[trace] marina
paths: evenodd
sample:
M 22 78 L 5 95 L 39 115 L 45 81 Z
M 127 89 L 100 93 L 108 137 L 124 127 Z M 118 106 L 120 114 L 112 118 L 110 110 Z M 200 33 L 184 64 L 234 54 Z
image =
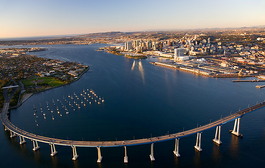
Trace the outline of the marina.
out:
M 88 104 L 91 105 L 93 101 L 94 102 L 99 105 L 105 101 L 103 97 L 97 96 L 95 92 L 91 89 L 83 89 L 81 93 L 80 91 L 80 95 L 75 94 L 75 91 L 72 95 L 68 94 L 69 95 L 65 98 L 64 94 L 62 97 L 62 99 L 57 98 L 56 104 L 53 98 L 51 101 L 53 105 L 50 108 L 49 103 L 49 101 L 46 101 L 46 107 L 45 111 L 46 111 L 52 115 L 50 119 L 55 120 L 55 117 L 51 114 L 53 114 L 53 109 L 57 108 L 56 109 L 57 113 L 59 117 L 63 117 L 63 114 L 67 114 L 66 115 L 70 114 L 69 110 L 73 112 L 75 111 L 75 107 L 76 108 L 81 111 L 81 107 L 85 107 L 87 103 Z M 35 117 L 36 126 L 39 126 L 38 121 L 37 119 L 40 118 L 36 115 L 37 111 L 35 106 L 33 103 L 33 114 Z M 41 103 L 40 104 L 40 112 L 42 113 L 44 121 L 45 120 L 47 119 L 46 113 L 42 111 L 44 110 L 43 109 Z M 83 104 L 83 106 L 80 105 Z

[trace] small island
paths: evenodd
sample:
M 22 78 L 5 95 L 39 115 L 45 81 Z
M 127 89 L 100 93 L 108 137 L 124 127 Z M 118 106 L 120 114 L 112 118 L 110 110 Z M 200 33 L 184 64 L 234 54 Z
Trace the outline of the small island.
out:
M 79 79 L 83 74 L 89 70 L 89 66 L 76 62 L 62 61 L 63 60 L 51 59 L 43 58 L 26 54 L 30 52 L 40 51 L 44 51 L 48 49 L 42 48 L 9 48 L 7 49 L 0 49 L 0 86 L 2 87 L 10 85 L 19 85 L 19 88 L 14 95 L 10 103 L 11 108 L 17 107 L 21 105 L 25 100 L 35 93 L 45 91 L 53 88 L 58 87 L 69 84 Z M 4 102 L 3 93 L 2 95 L 3 90 L 1 88 L 0 93 L 0 108 L 2 108 Z
M 127 58 L 134 59 L 145 59 L 148 57 L 146 56 L 141 53 L 125 52 L 121 52 L 121 50 L 117 49 L 117 46 L 110 46 L 108 47 L 100 48 L 97 50 L 95 51 L 102 51 L 112 54 L 120 56 L 123 56 Z
M 121 56 L 125 55 L 118 50 L 116 50 L 116 47 L 114 47 L 110 46 L 110 47 L 99 48 L 99 49 L 95 51 L 102 51 L 112 54 L 120 56 Z
M 134 59 L 146 59 L 147 57 L 148 56 L 140 55 L 131 55 L 125 54 L 126 59 L 127 58 Z

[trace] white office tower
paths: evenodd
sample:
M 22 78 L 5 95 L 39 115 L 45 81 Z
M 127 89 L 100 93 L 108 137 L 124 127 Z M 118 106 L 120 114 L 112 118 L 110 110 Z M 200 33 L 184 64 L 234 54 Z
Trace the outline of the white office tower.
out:
M 185 50 L 187 49 L 181 48 L 178 48 L 174 49 L 174 57 L 177 57 L 184 56 Z
M 132 42 L 130 40 L 129 42 L 125 42 L 125 51 L 129 51 L 129 50 L 133 49 Z
M 174 59 L 176 59 L 177 55 L 177 49 L 174 49 Z
M 174 59 L 175 63 L 177 61 L 182 61 L 189 60 L 189 56 L 184 56 L 184 54 L 186 51 L 186 49 L 184 48 L 177 48 L 175 49 L 174 50 Z

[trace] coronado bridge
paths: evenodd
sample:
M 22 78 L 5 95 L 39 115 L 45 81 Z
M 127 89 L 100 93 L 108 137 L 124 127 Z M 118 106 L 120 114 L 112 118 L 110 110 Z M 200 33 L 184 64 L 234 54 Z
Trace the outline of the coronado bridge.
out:
M 154 137 L 139 139 L 119 141 L 81 141 L 60 139 L 42 136 L 28 132 L 17 127 L 9 120 L 7 115 L 9 107 L 10 96 L 7 95 L 7 86 L 4 90 L 5 101 L 3 109 L 1 115 L 1 121 L 4 126 L 5 130 L 10 132 L 10 138 L 19 137 L 19 143 L 22 144 L 26 143 L 26 139 L 32 141 L 33 145 L 33 151 L 40 149 L 39 143 L 49 144 L 51 148 L 51 156 L 55 156 L 57 153 L 56 149 L 56 145 L 67 146 L 71 147 L 73 152 L 72 160 L 77 160 L 78 156 L 76 147 L 88 147 L 97 148 L 98 154 L 98 158 L 97 162 L 102 162 L 101 148 L 106 147 L 123 147 L 125 151 L 124 163 L 128 163 L 127 146 L 132 146 L 150 144 L 151 148 L 150 157 L 151 161 L 155 161 L 154 154 L 154 144 L 159 142 L 168 141 L 172 140 L 175 141 L 175 148 L 173 152 L 176 156 L 176 157 L 180 157 L 179 148 L 179 142 L 180 138 L 181 138 L 195 134 L 197 134 L 196 144 L 195 144 L 194 148 L 199 151 L 202 151 L 201 144 L 201 134 L 205 131 L 211 129 L 216 128 L 215 136 L 214 137 L 213 142 L 219 145 L 221 144 L 221 126 L 229 122 L 234 121 L 234 125 L 233 129 L 231 133 L 236 136 L 242 136 L 239 132 L 240 120 L 243 116 L 261 108 L 265 106 L 265 102 L 260 103 L 242 110 L 223 118 L 205 125 L 192 129 L 181 132 L 166 135 L 162 136 Z

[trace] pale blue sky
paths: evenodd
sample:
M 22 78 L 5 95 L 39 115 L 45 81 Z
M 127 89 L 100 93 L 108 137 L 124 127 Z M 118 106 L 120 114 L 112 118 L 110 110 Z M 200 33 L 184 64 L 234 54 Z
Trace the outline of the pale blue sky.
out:
M 213 28 L 242 27 L 265 25 L 265 0 L 174 0 L 0 0 L 0 38 L 15 37 L 55 35 L 78 34 L 82 34 L 94 32 L 119 31 L 135 31 L 165 29 L 182 29 Z

